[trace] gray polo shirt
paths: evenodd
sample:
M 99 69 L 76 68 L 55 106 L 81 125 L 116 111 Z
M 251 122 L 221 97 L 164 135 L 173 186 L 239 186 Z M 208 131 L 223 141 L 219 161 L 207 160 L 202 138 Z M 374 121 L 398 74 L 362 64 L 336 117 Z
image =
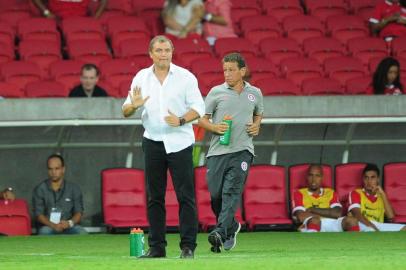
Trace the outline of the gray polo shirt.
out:
M 83 200 L 81 191 L 78 185 L 64 180 L 63 181 L 62 185 L 58 191 L 54 191 L 51 186 L 51 180 L 45 180 L 36 186 L 33 192 L 32 204 L 33 206 L 34 216 L 36 217 L 41 214 L 50 217 L 51 210 L 55 207 L 62 210 L 61 220 L 67 220 L 71 219 L 74 214 L 79 212 L 83 214 Z
M 220 135 L 213 134 L 208 153 L 206 157 L 231 153 L 247 150 L 254 155 L 253 137 L 246 132 L 247 124 L 252 124 L 254 115 L 262 115 L 264 110 L 262 93 L 259 89 L 245 82 L 243 91 L 240 94 L 231 88 L 226 83 L 213 87 L 205 99 L 206 113 L 212 116 L 213 123 L 218 123 L 222 121 L 225 115 L 230 115 L 232 118 L 232 125 L 230 143 L 229 145 L 221 145 L 219 142 Z

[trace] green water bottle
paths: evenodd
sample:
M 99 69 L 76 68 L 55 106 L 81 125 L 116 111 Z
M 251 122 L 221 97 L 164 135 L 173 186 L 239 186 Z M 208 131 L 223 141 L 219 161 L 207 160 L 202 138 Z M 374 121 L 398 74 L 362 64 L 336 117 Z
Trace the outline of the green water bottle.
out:
M 142 230 L 139 228 L 133 228 L 130 233 L 130 256 L 137 257 L 139 257 L 145 254 L 144 249 L 144 235 L 143 230 Z
M 220 144 L 223 145 L 229 145 L 230 143 L 231 133 L 232 121 L 232 117 L 230 116 L 225 116 L 223 120 L 223 122 L 227 124 L 228 126 L 228 128 L 223 135 L 220 136 Z

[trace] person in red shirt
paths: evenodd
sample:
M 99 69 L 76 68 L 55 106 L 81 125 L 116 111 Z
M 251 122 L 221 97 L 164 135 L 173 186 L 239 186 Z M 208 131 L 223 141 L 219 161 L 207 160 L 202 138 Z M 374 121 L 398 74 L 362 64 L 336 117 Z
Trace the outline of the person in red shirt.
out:
M 389 41 L 394 37 L 406 36 L 406 20 L 403 19 L 401 15 L 402 9 L 401 5 L 399 4 L 399 0 L 387 0 L 376 5 L 374 14 L 369 20 L 372 31 L 378 34 L 379 32 L 379 36 L 384 38 Z
M 399 95 L 403 94 L 403 86 L 400 81 L 400 66 L 399 61 L 394 58 L 390 57 L 386 57 L 379 63 L 375 71 L 373 77 L 372 85 L 368 88 L 367 93 L 372 94 Z
M 88 15 L 88 7 L 90 3 L 90 0 L 48 0 L 46 5 L 43 0 L 33 0 L 34 3 L 38 8 L 43 16 L 49 18 L 55 18 L 62 19 L 79 16 L 83 17 Z M 107 0 L 101 0 L 98 8 L 94 15 L 95 18 L 99 18 L 103 12 L 107 4 Z

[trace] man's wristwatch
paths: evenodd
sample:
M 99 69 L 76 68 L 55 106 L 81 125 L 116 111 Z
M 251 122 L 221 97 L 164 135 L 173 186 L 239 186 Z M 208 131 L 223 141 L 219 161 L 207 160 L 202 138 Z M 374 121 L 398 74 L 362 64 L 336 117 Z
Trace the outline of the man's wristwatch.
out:
M 210 13 L 206 13 L 204 17 L 204 20 L 210 22 L 212 20 L 213 16 L 214 15 Z
M 68 220 L 69 227 L 71 228 L 75 225 L 74 224 L 73 220 Z
M 179 117 L 179 126 L 183 126 L 186 122 L 185 118 L 181 117 Z
M 46 17 L 48 17 L 50 14 L 50 10 L 46 9 L 43 11 L 43 15 Z

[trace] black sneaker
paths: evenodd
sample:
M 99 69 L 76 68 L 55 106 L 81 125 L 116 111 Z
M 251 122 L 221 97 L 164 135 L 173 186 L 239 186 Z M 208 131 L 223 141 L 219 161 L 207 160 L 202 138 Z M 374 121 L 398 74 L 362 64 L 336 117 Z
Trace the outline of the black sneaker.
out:
M 145 255 L 143 255 L 137 258 L 141 259 L 158 258 L 162 258 L 166 257 L 166 253 L 165 250 L 158 249 L 154 248 L 150 248 Z
M 232 249 L 236 246 L 237 240 L 237 235 L 239 232 L 241 228 L 241 225 L 238 221 L 238 225 L 237 229 L 233 235 L 232 235 L 227 239 L 224 242 L 223 247 L 224 245 L 224 250 L 228 251 Z
M 212 245 L 211 250 L 212 252 L 217 253 L 221 253 L 221 250 L 223 246 L 223 242 L 221 236 L 218 232 L 214 231 L 208 235 L 208 240 L 211 245 Z
M 185 259 L 192 259 L 194 258 L 194 254 L 193 250 L 189 249 L 191 248 L 185 247 L 181 249 L 183 250 L 182 251 L 180 257 L 180 258 Z

